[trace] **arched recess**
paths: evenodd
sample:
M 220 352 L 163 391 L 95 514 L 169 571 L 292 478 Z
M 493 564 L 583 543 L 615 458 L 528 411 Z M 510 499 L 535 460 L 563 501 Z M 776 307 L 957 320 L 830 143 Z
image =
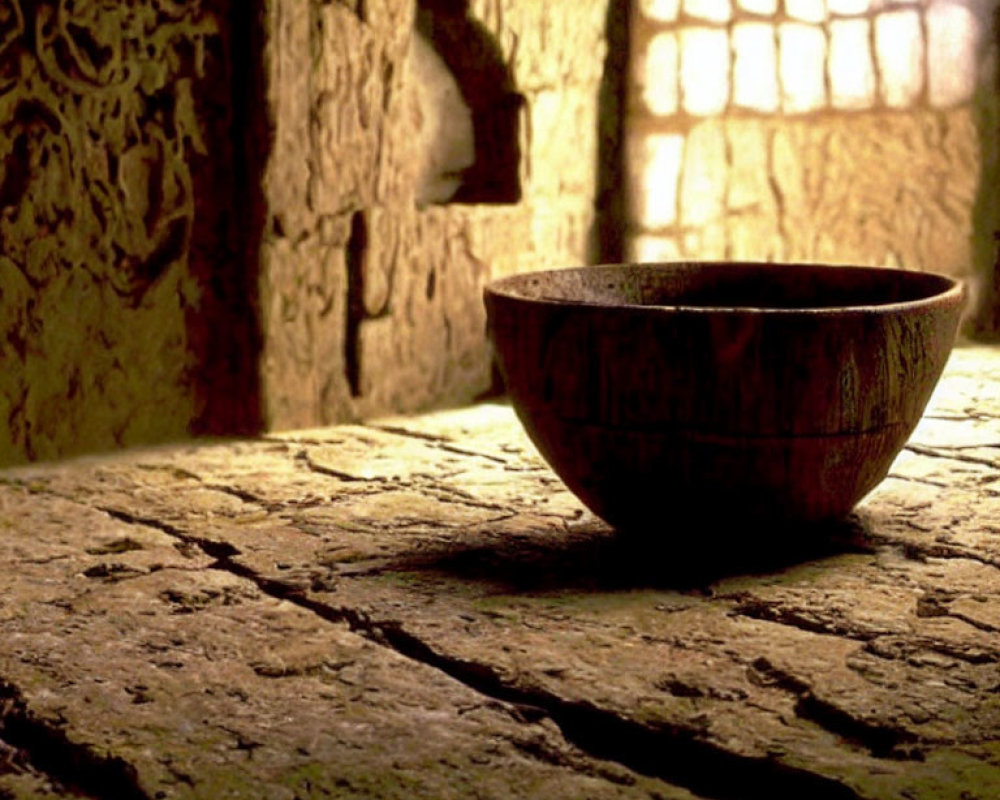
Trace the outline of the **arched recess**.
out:
M 519 118 L 525 99 L 517 90 L 512 74 L 495 39 L 483 25 L 470 16 L 468 0 L 418 0 L 415 21 L 414 52 L 424 74 L 434 73 L 436 60 L 449 72 L 448 76 L 437 74 L 436 89 L 425 89 L 424 100 L 436 118 L 430 121 L 430 130 L 438 133 L 424 146 L 437 149 L 435 153 L 425 153 L 425 161 L 442 169 L 431 168 L 420 180 L 417 203 L 511 204 L 521 199 L 520 171 Z M 471 119 L 472 143 L 467 142 L 460 126 Z M 458 99 L 449 88 L 449 80 L 461 95 Z

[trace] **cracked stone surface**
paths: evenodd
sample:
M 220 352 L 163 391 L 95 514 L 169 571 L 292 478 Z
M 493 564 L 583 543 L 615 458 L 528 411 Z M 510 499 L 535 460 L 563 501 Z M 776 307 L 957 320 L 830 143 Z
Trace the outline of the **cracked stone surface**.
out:
M 694 798 L 996 798 L 1000 790 L 1000 349 L 958 348 L 924 419 L 884 483 L 841 525 L 768 539 L 764 532 L 668 530 L 649 541 L 620 537 L 584 510 L 537 456 L 509 408 L 501 404 L 233 442 L 180 446 L 7 471 L 0 479 L 0 798 L 625 797 Z

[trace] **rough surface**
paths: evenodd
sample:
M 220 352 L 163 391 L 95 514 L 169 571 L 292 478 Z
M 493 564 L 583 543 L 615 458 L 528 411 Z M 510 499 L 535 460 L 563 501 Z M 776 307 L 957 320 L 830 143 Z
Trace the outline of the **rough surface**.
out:
M 0 797 L 557 797 L 982 799 L 1000 795 L 1000 478 L 999 352 L 957 349 L 927 414 L 888 478 L 844 525 L 771 543 L 761 531 L 720 551 L 706 531 L 669 531 L 647 540 L 619 538 L 583 510 L 532 451 L 508 406 L 498 405 L 229 443 L 154 450 L 3 473 L 0 485 L 0 571 Z
M 639 4 L 632 25 L 632 48 L 627 113 L 629 190 L 628 257 L 635 260 L 704 259 L 803 260 L 897 266 L 973 278 L 976 288 L 969 327 L 983 334 L 996 330 L 996 236 L 1000 223 L 996 187 L 998 106 L 996 3 L 915 3 L 902 10 L 879 3 L 847 3 L 735 4 L 694 1 L 681 4 Z
M 685 147 L 677 153 L 676 174 L 680 175 L 674 214 L 635 207 L 639 239 L 633 247 L 633 256 L 652 258 L 658 247 L 663 257 L 804 260 L 899 266 L 966 276 L 972 273 L 978 229 L 979 191 L 981 153 L 975 115 L 968 107 L 944 112 L 917 111 L 907 114 L 877 112 L 831 115 L 817 119 L 732 118 L 695 121 L 686 132 Z M 660 175 L 637 158 L 634 183 L 639 205 L 645 183 L 656 183 Z M 634 135 L 642 139 L 660 128 L 634 126 Z M 641 218 L 668 219 L 677 224 L 647 226 Z
M 625 24 L 609 12 L 609 2 L 486 0 L 471 3 L 393 2 L 356 4 L 310 0 L 273 0 L 266 4 L 265 75 L 273 138 L 264 173 L 266 220 L 262 249 L 261 304 L 265 342 L 262 367 L 265 423 L 274 430 L 467 401 L 491 387 L 490 355 L 485 342 L 481 288 L 490 277 L 545 267 L 584 264 L 595 255 L 598 159 L 615 130 L 599 129 L 600 91 L 609 60 L 625 56 L 605 48 L 608 26 Z M 419 201 L 422 157 L 416 150 L 438 122 L 421 117 L 410 52 L 417 22 L 437 35 L 435 43 L 473 108 L 478 163 L 500 169 L 477 187 L 460 187 L 451 204 L 423 206 Z M 492 107 L 476 110 L 476 97 L 492 91 Z
M 613 221 L 599 230 L 595 208 L 615 203 L 619 97 L 605 76 L 622 74 L 625 49 L 605 47 L 608 29 L 623 40 L 625 0 L 537 4 L 534 0 L 340 2 L 321 0 L 140 0 L 127 3 L 8 0 L 0 5 L 0 440 L 0 465 L 204 434 L 241 434 L 468 401 L 493 386 L 481 301 L 482 284 L 492 275 L 594 261 L 602 238 L 620 236 Z M 410 46 L 419 29 L 454 74 L 474 120 L 476 160 L 449 204 L 425 205 L 420 147 L 434 148 L 433 132 L 449 131 L 448 119 L 430 119 Z
M 0 415 L 0 463 L 63 456 L 70 453 L 177 438 L 193 430 L 247 430 L 245 394 L 235 391 L 252 361 L 252 322 L 241 299 L 228 210 L 233 205 L 229 102 L 228 5 L 227 0 L 144 0 L 130 4 L 7 0 L 0 9 Z M 243 341 L 244 353 L 226 350 L 231 338 Z

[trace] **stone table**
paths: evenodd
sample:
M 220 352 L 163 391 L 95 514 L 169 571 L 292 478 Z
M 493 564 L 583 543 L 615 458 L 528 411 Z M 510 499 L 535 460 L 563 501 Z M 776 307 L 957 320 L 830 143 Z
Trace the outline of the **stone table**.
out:
M 888 478 L 844 524 L 768 542 L 751 532 L 733 532 L 724 547 L 712 530 L 672 530 L 666 508 L 662 534 L 645 541 L 616 535 L 581 507 L 540 460 L 505 404 L 239 441 L 200 443 L 6 471 L 0 475 L 0 797 L 181 798 L 757 798 L 910 798 L 1000 798 L 1000 349 L 958 348 L 927 414 Z

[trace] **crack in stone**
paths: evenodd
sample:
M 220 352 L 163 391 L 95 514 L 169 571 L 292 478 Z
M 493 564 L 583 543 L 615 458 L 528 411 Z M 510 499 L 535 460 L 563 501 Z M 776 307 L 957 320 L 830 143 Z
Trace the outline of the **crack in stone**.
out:
M 806 796 L 818 800 L 862 800 L 859 794 L 833 779 L 767 759 L 738 755 L 698 738 L 700 731 L 669 725 L 651 728 L 588 703 L 564 699 L 543 690 L 523 688 L 508 683 L 488 664 L 458 659 L 436 651 L 417 636 L 406 631 L 398 620 L 376 620 L 361 609 L 330 606 L 309 597 L 302 588 L 263 576 L 232 558 L 237 552 L 215 548 L 217 561 L 208 568 L 223 570 L 252 582 L 266 595 L 292 603 L 334 624 L 346 624 L 351 631 L 410 660 L 434 668 L 487 698 L 524 710 L 526 719 L 550 718 L 562 732 L 565 740 L 593 758 L 613 762 L 639 773 L 684 787 L 709 799 L 734 800 L 746 797 L 747 786 L 767 786 L 770 800 L 791 800 Z
M 224 484 L 208 483 L 202 483 L 203 488 L 216 491 L 233 497 L 242 501 L 247 504 L 256 505 L 268 512 L 275 512 L 284 509 L 281 503 L 267 501 L 251 492 L 235 487 Z
M 931 480 L 931 479 L 908 476 L 893 472 L 889 472 L 886 478 L 923 485 L 932 486 L 939 488 L 948 488 L 948 484 L 944 482 Z
M 990 449 L 1000 449 L 1000 441 L 964 444 L 944 445 L 926 445 L 912 444 L 907 446 L 911 449 L 918 448 L 925 448 L 929 450 L 933 450 L 945 457 L 950 457 L 946 454 L 971 450 Z
M 950 604 L 959 596 L 938 592 L 931 592 L 917 599 L 916 616 L 924 618 L 950 618 L 960 621 L 986 633 L 1000 633 L 1000 627 L 951 609 Z
M 867 642 L 890 633 L 886 630 L 866 629 L 851 624 L 844 620 L 839 621 L 809 614 L 806 610 L 786 607 L 779 603 L 768 601 L 753 597 L 745 597 L 728 613 L 732 616 L 739 616 L 786 626 L 811 633 L 833 636 L 860 642 Z
M 374 620 L 361 609 L 330 606 L 309 597 L 303 587 L 266 577 L 234 559 L 241 553 L 231 545 L 190 536 L 170 524 L 103 507 L 105 512 L 126 523 L 150 525 L 188 544 L 195 544 L 216 560 L 206 569 L 217 569 L 250 581 L 269 596 L 292 603 L 333 624 L 345 624 L 353 632 L 391 650 L 405 658 L 440 671 L 483 696 L 525 710 L 527 718 L 549 718 L 558 726 L 567 742 L 594 758 L 616 763 L 635 772 L 681 786 L 712 800 L 738 800 L 746 797 L 747 786 L 768 786 L 770 800 L 792 800 L 807 796 L 814 800 L 862 800 L 861 796 L 847 786 L 831 778 L 770 760 L 734 754 L 700 738 L 700 731 L 670 724 L 652 728 L 586 702 L 566 700 L 543 690 L 512 685 L 487 664 L 463 660 L 436 651 L 417 636 L 406 631 L 398 620 Z
M 140 516 L 113 507 L 101 506 L 96 506 L 97 509 L 120 521 L 128 524 L 146 526 L 160 531 L 168 535 L 186 545 L 193 545 L 198 547 L 209 556 L 218 560 L 227 559 L 240 554 L 239 550 L 229 543 L 211 540 L 189 534 L 170 524 L 156 518 Z
M 72 792 L 97 800 L 153 800 L 140 786 L 136 768 L 120 757 L 100 755 L 84 744 L 72 742 L 60 726 L 38 718 L 30 712 L 20 690 L 13 684 L 0 677 L 0 739 L 16 751 L 25 764 Z
M 375 483 L 384 484 L 388 481 L 381 476 L 364 477 L 318 464 L 313 460 L 307 450 L 304 449 L 295 454 L 295 460 L 303 464 L 312 472 L 334 478 L 345 482 L 364 483 Z
M 863 747 L 875 758 L 911 759 L 920 760 L 920 751 L 914 747 L 920 740 L 916 735 L 906 730 L 873 723 L 858 718 L 841 708 L 816 696 L 809 683 L 774 665 L 765 658 L 761 657 L 752 662 L 747 670 L 750 681 L 762 686 L 776 687 L 796 697 L 794 709 L 797 716 L 847 741 Z
M 897 538 L 879 533 L 872 533 L 872 538 L 892 547 L 898 548 L 904 557 L 914 561 L 925 562 L 929 558 L 961 560 L 967 560 L 1000 569 L 1000 559 L 983 555 L 971 549 L 938 541 L 931 543 L 916 542 Z M 922 529 L 914 528 L 923 533 L 927 532 Z
M 502 521 L 517 515 L 507 507 L 494 503 L 485 502 L 458 488 L 427 480 L 433 476 L 413 476 L 419 480 L 412 482 L 402 481 L 394 482 L 383 476 L 366 477 L 318 464 L 311 457 L 307 450 L 303 449 L 296 454 L 295 459 L 305 465 L 310 471 L 348 482 L 367 483 L 411 489 L 439 501 L 481 510 L 497 512 L 498 516 L 487 521 L 490 522 Z M 469 451 L 461 451 L 463 455 L 471 456 L 480 455 L 485 458 L 490 458 L 506 465 L 503 460 Z M 404 429 L 385 429 L 405 436 Z
M 119 562 L 101 562 L 86 569 L 81 573 L 84 578 L 99 580 L 105 583 L 116 583 L 149 575 L 162 569 L 162 567 L 138 568 Z
M 282 452 L 287 452 L 291 449 L 293 445 L 299 446 L 304 445 L 318 447 L 343 444 L 346 440 L 342 437 L 336 436 L 332 436 L 328 438 L 320 438 L 313 436 L 287 435 L 283 434 L 281 435 L 264 433 L 259 436 L 257 440 L 273 445 L 279 446 Z
M 401 624 L 394 620 L 374 622 L 366 617 L 350 620 L 357 613 L 352 610 L 340 610 L 359 631 L 385 643 L 404 656 L 437 669 L 482 694 L 500 701 L 540 710 L 559 727 L 565 739 L 592 757 L 620 764 L 635 772 L 681 786 L 701 796 L 723 800 L 745 798 L 749 787 L 768 787 L 768 797 L 774 799 L 807 797 L 825 800 L 860 800 L 860 796 L 844 784 L 820 775 L 770 760 L 731 753 L 699 737 L 700 731 L 675 725 L 647 726 L 587 702 L 567 700 L 544 690 L 512 685 L 488 665 L 456 658 L 436 651 L 418 637 L 404 630 Z
M 382 424 L 371 424 L 366 427 L 387 433 L 428 442 L 439 443 L 450 443 L 452 440 L 446 436 L 411 430 L 403 426 Z
M 973 647 L 963 647 L 927 637 L 910 638 L 904 641 L 892 634 L 866 642 L 863 648 L 864 652 L 887 660 L 906 661 L 918 651 L 927 651 L 975 666 L 996 663 L 1000 663 L 1000 653 Z
M 440 444 L 439 449 L 448 452 L 460 455 L 479 458 L 499 464 L 505 467 L 511 466 L 510 462 L 500 457 L 478 451 L 471 450 L 454 445 L 448 444 Z
M 510 468 L 511 464 L 507 459 L 487 453 L 462 447 L 453 443 L 453 440 L 448 437 L 440 435 L 411 430 L 402 426 L 388 425 L 368 425 L 373 429 L 387 433 L 433 443 L 436 449 L 460 455 L 483 459 Z
M 435 484 L 427 486 L 418 485 L 414 487 L 419 493 L 424 494 L 441 502 L 482 510 L 499 512 L 499 517 L 489 521 L 498 521 L 516 516 L 516 512 L 505 506 L 479 500 L 472 495 L 455 487 L 451 487 Z
M 960 451 L 966 448 L 954 447 L 931 447 L 913 444 L 906 444 L 905 449 L 918 455 L 929 457 L 956 461 L 990 467 L 994 469 L 1000 469 L 1000 460 L 966 455 Z M 997 444 L 984 444 L 975 447 L 990 448 L 996 448 Z
M 1000 415 L 972 408 L 965 408 L 962 414 L 952 413 L 925 414 L 923 418 L 935 420 L 987 422 L 995 420 L 1000 420 Z
M 800 610 L 784 608 L 778 604 L 753 598 L 736 606 L 730 614 L 784 625 L 808 632 L 833 636 L 863 643 L 865 651 L 881 657 L 896 660 L 907 660 L 908 652 L 896 652 L 879 644 L 889 640 L 895 640 L 895 634 L 887 630 L 872 629 L 866 630 L 845 622 L 840 625 L 832 621 L 806 616 Z M 925 637 L 915 637 L 908 642 L 911 650 L 927 650 L 975 665 L 1000 662 L 1000 655 L 996 652 L 950 644 L 946 641 Z
M 520 752 L 540 762 L 561 768 L 567 768 L 577 773 L 607 781 L 620 786 L 634 786 L 636 782 L 634 774 L 615 762 L 598 762 L 594 764 L 574 752 L 561 750 L 548 739 L 540 734 L 527 737 L 506 736 L 506 740 Z
M 332 501 L 328 498 L 309 500 L 269 500 L 239 487 L 220 483 L 203 483 L 203 488 L 220 492 L 238 499 L 248 504 L 258 506 L 266 515 L 277 514 L 288 511 L 297 511 L 306 510 L 328 504 Z M 356 496 L 364 494 L 359 492 Z
M 665 781 L 714 800 L 738 800 L 746 797 L 747 787 L 768 786 L 769 800 L 791 800 L 806 796 L 819 800 L 862 800 L 862 796 L 838 780 L 770 759 L 734 754 L 704 739 L 702 730 L 667 724 L 651 727 L 585 702 L 567 700 L 544 690 L 513 685 L 487 664 L 459 659 L 437 651 L 396 620 L 376 620 L 360 609 L 330 606 L 309 597 L 305 587 L 265 577 L 235 559 L 242 553 L 232 544 L 196 537 L 165 521 L 99 505 L 98 509 L 122 522 L 155 528 L 188 546 L 196 546 L 215 560 L 204 568 L 223 571 L 247 580 L 269 596 L 290 602 L 334 624 L 346 624 L 351 631 L 408 659 L 436 669 L 492 701 L 498 701 L 524 711 L 523 718 L 533 722 L 547 717 L 560 729 L 566 741 L 590 757 L 617 764 L 635 772 Z M 841 710 L 805 694 L 796 705 L 796 714 L 850 739 L 866 744 L 873 755 L 883 751 L 902 757 L 892 749 L 905 740 L 905 732 L 890 732 L 855 719 Z M 118 793 L 115 798 L 147 797 L 143 794 Z
M 1000 633 L 1000 627 L 991 624 L 974 618 L 962 613 L 949 611 L 946 616 L 959 620 L 977 629 L 987 633 Z
M 0 778 L 4 775 L 14 773 L 18 774 L 29 773 L 39 774 L 32 766 L 27 752 L 12 745 L 0 737 Z M 0 798 L 4 798 L 3 788 L 0 786 Z
M 835 779 L 770 759 L 736 754 L 704 739 L 702 730 L 667 723 L 651 727 L 587 702 L 569 700 L 541 689 L 514 685 L 487 664 L 460 659 L 437 651 L 415 634 L 409 633 L 397 619 L 376 620 L 361 609 L 329 606 L 310 597 L 304 587 L 265 577 L 235 559 L 242 553 L 231 544 L 194 536 L 169 523 L 107 506 L 98 509 L 123 522 L 152 527 L 188 545 L 195 545 L 216 561 L 205 568 L 221 570 L 249 581 L 270 597 L 291 602 L 331 623 L 346 624 L 350 630 L 410 660 L 438 670 L 489 699 L 527 710 L 526 719 L 549 718 L 561 731 L 566 741 L 591 757 L 620 765 L 628 769 L 682 787 L 707 798 L 730 800 L 746 797 L 747 787 L 768 787 L 770 800 L 808 796 L 817 800 L 861 800 L 861 795 Z M 895 750 L 906 741 L 906 732 L 870 725 L 803 691 L 796 707 L 796 714 L 848 739 L 864 744 L 874 756 L 884 752 L 901 757 Z M 119 759 L 108 760 L 133 777 L 134 794 L 125 781 L 125 790 L 112 796 L 145 798 L 134 782 L 134 769 Z M 305 454 L 306 465 L 326 474 L 326 468 L 311 463 Z

